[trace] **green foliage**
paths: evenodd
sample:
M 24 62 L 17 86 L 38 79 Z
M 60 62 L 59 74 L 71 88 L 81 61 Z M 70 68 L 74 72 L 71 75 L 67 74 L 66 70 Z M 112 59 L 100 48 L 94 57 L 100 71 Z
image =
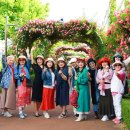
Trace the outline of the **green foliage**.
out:
M 128 4 L 127 2 L 127 6 L 123 11 L 119 12 L 116 12 L 115 15 L 116 21 L 113 22 L 107 32 L 107 37 L 106 41 L 107 45 L 107 50 L 111 51 L 111 53 L 115 53 L 115 51 L 121 52 L 124 58 L 125 59 L 126 59 L 130 51 L 130 1 Z
M 48 14 L 49 8 L 48 4 L 43 5 L 41 1 L 39 0 L 0 0 L 0 21 L 1 19 L 0 26 L 0 30 L 3 30 L 4 32 L 5 24 L 5 16 L 6 16 L 10 17 L 8 19 L 8 23 L 10 24 L 14 24 L 19 27 L 24 25 L 28 21 L 31 19 L 37 19 L 35 18 L 45 19 Z M 14 39 L 16 35 L 15 34 L 16 30 L 15 27 L 9 27 L 8 32 L 8 37 L 13 37 L 13 39 Z M 0 34 L 0 39 L 4 39 L 4 33 L 0 33 L 1 35 Z
M 123 122 L 126 124 L 127 129 L 130 129 L 130 95 L 128 99 L 123 99 L 122 106 Z
M 110 0 L 110 8 L 109 21 L 110 24 L 114 22 L 115 20 L 114 12 L 116 9 L 116 0 Z
M 34 42 L 38 40 L 41 41 L 40 45 L 41 44 L 45 44 L 43 43 L 42 42 L 46 38 L 49 44 L 49 46 L 44 50 L 45 52 L 47 48 L 48 50 L 51 46 L 59 41 L 72 42 L 74 42 L 79 43 L 79 42 L 88 44 L 91 47 L 96 48 L 98 44 L 100 44 L 101 41 L 98 34 L 96 32 L 96 27 L 95 23 L 88 22 L 87 20 L 72 20 L 66 23 L 63 23 L 59 21 L 45 21 L 37 19 L 37 20 L 30 21 L 30 22 L 19 29 L 17 41 L 18 45 L 20 48 L 24 48 L 28 46 L 31 48 L 32 47 Z

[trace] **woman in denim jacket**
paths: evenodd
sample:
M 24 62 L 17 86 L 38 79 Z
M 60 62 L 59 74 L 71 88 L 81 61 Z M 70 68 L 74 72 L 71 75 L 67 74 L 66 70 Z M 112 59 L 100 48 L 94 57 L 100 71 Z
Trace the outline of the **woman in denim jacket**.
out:
M 15 84 L 14 73 L 14 69 L 16 66 L 14 63 L 14 57 L 15 56 L 11 55 L 6 58 L 6 56 L 4 55 L 2 55 L 2 77 L 1 82 L 2 92 L 0 96 L 1 97 L 0 100 L 0 108 L 3 109 L 3 113 L 2 114 L 6 117 L 12 117 L 12 113 L 11 115 L 8 111 L 8 109 L 12 109 L 12 110 L 16 109 L 16 91 Z
M 55 88 L 54 90 L 55 84 L 55 75 L 54 73 L 55 69 L 54 60 L 52 58 L 48 58 L 45 62 L 45 66 L 43 72 L 42 71 L 43 86 L 43 92 L 42 101 L 40 109 L 43 111 L 44 111 L 43 114 L 45 118 L 50 118 L 50 116 L 48 112 L 47 111 L 55 108 L 54 101 L 54 96 Z
M 26 117 L 24 116 L 28 116 L 22 111 L 25 109 L 25 106 L 30 104 L 31 102 L 31 88 L 27 87 L 26 82 L 27 79 L 30 79 L 29 68 L 30 70 L 31 60 L 26 58 L 25 56 L 21 55 L 20 57 L 19 55 L 18 61 L 18 65 L 16 69 L 15 70 L 14 75 L 15 73 L 15 78 L 17 79 L 18 93 L 17 105 L 19 110 L 19 118 L 23 119 Z

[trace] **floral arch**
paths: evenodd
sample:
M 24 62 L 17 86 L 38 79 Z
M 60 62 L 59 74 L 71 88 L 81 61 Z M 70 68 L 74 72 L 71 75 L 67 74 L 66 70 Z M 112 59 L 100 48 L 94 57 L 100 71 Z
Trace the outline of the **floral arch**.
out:
M 60 21 L 47 21 L 39 20 L 40 19 L 31 21 L 19 29 L 18 33 L 17 42 L 18 46 L 22 48 L 27 47 L 27 46 L 32 47 L 34 42 L 37 40 L 43 41 L 41 40 L 46 39 L 51 42 L 48 43 L 52 45 L 61 40 L 62 40 L 70 42 L 79 42 L 84 43 L 88 45 L 92 48 L 94 49 L 96 48 L 97 50 L 98 44 L 100 44 L 102 42 L 99 36 L 96 31 L 96 24 L 91 22 L 89 22 L 86 20 L 72 20 L 68 22 L 64 23 Z

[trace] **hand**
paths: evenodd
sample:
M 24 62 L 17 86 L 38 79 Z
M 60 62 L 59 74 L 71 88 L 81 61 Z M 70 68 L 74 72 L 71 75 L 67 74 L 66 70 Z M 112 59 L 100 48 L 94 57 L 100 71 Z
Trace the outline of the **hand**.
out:
M 45 66 L 43 70 L 45 74 L 46 71 L 47 69 Z
M 57 73 L 62 74 L 62 70 L 58 70 L 60 71 Z
M 29 47 L 27 47 L 26 52 L 28 55 L 29 53 Z
M 37 48 L 33 46 L 31 49 L 31 51 L 33 51 Z
M 1 49 L 3 54 L 5 54 L 5 48 L 3 48 Z

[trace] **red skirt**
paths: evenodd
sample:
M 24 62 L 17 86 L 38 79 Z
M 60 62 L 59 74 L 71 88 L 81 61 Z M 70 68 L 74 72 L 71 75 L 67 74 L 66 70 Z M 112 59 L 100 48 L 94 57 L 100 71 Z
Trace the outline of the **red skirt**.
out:
M 17 107 L 25 106 L 31 104 L 31 88 L 26 87 L 21 84 L 21 86 L 18 86 L 18 96 L 17 103 Z
M 55 108 L 54 100 L 54 96 L 55 90 L 53 89 L 47 88 L 43 88 L 42 101 L 40 108 L 40 110 L 44 110 L 42 111 L 53 109 Z

